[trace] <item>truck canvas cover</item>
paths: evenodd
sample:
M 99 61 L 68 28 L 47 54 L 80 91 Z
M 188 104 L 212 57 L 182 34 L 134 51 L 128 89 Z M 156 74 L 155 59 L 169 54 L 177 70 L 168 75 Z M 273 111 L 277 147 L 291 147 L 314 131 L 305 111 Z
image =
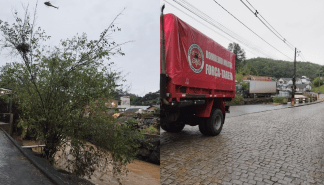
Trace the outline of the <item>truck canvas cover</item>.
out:
M 235 55 L 231 52 L 180 19 L 172 14 L 165 14 L 164 19 L 165 44 L 166 72 L 170 79 L 169 83 L 180 86 L 207 89 L 212 89 L 214 93 L 218 92 L 223 92 L 231 97 L 235 97 Z

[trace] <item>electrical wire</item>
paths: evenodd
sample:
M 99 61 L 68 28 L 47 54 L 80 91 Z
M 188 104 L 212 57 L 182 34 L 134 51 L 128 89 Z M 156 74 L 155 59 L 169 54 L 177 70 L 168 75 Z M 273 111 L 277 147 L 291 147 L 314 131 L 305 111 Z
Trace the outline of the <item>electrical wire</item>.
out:
M 283 53 L 273 46 L 271 44 L 265 40 L 251 29 L 242 22 L 232 14 L 226 9 L 215 0 L 212 0 L 217 4 L 228 13 L 238 21 L 242 24 L 253 33 L 269 45 L 276 50 L 287 57 L 287 58 L 291 59 L 293 59 L 287 56 L 287 55 Z
M 253 6 L 248 0 L 246 0 L 250 6 L 254 9 L 254 11 L 249 7 L 248 7 L 246 3 L 243 2 L 243 0 L 239 0 L 258 18 L 258 19 L 276 36 L 286 44 L 290 49 L 294 50 L 295 48 L 292 44 L 285 39 L 272 25 L 271 27 L 271 24 L 267 21 L 266 20 Z M 260 17 L 258 16 L 259 14 L 260 16 Z M 260 19 L 262 18 L 263 20 Z
M 166 0 L 162 0 L 167 3 L 176 9 L 185 14 L 194 20 L 206 27 L 212 31 L 216 33 L 230 42 L 234 42 L 234 40 L 227 37 L 217 31 L 209 26 L 201 22 L 189 14 L 180 9 Z M 257 56 L 261 53 L 257 54 L 255 52 L 257 51 L 254 51 L 248 47 L 246 49 L 251 53 L 255 55 L 256 56 Z M 263 55 L 262 52 L 261 54 Z
M 246 46 L 251 48 L 266 56 L 270 58 L 274 58 L 272 56 L 268 55 L 268 52 L 263 51 L 259 50 L 258 46 L 257 48 L 256 48 L 250 45 L 254 45 L 253 44 L 246 40 L 242 37 L 237 34 L 211 18 L 207 15 L 203 13 L 199 10 L 197 9 L 189 3 L 183 0 L 180 0 L 192 9 L 190 10 L 186 7 L 178 2 L 174 0 L 176 2 L 180 5 L 198 16 L 202 19 L 211 24 L 213 24 L 208 21 L 214 22 L 213 23 L 218 25 L 218 26 L 222 27 L 222 29 L 218 27 L 215 24 L 214 26 L 230 36 L 234 39 L 238 40 L 241 44 L 245 44 Z M 193 9 L 195 9 L 196 10 L 192 10 Z M 222 30 L 223 29 L 225 30 Z
M 259 53 L 261 53 L 269 58 L 273 58 L 274 57 L 270 55 L 269 56 L 267 52 L 263 52 L 259 49 L 250 45 L 253 45 L 241 37 L 240 36 L 219 23 L 212 19 L 208 16 L 200 11 L 193 7 L 189 8 L 191 6 L 189 5 L 187 3 L 187 6 L 176 0 L 172 0 L 184 8 L 197 16 L 206 22 L 220 30 L 232 38 L 238 41 L 242 44 L 246 46 Z M 230 32 L 232 33 L 227 33 Z M 196 10 L 193 10 L 194 9 Z M 234 35 L 236 36 L 233 36 Z

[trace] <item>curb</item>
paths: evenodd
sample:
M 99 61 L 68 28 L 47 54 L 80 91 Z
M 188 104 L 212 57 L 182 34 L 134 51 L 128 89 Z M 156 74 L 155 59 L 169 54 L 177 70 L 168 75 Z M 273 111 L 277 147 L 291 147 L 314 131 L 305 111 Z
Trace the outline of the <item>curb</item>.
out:
M 51 166 L 48 164 L 43 162 L 41 158 L 34 156 L 33 152 L 27 149 L 23 149 L 6 131 L 1 128 L 0 128 L 5 134 L 9 139 L 18 149 L 33 165 L 37 168 L 49 179 L 55 184 L 58 185 L 64 185 L 69 184 L 64 176 L 63 176 L 58 172 Z
M 296 106 L 285 107 L 288 108 L 293 108 L 301 106 L 312 105 L 310 104 L 315 104 L 323 102 L 324 101 L 322 101 L 318 100 L 320 101 L 310 102 L 306 104 L 306 102 L 304 105 L 304 103 L 297 106 L 295 105 Z
M 283 107 L 275 109 L 266 110 L 255 112 L 248 113 L 240 115 L 234 116 L 229 117 L 229 118 L 242 116 L 245 115 L 258 113 L 270 111 L 282 109 L 293 108 L 297 108 L 295 107 L 310 105 L 324 102 L 324 101 L 317 101 L 315 102 L 310 102 L 306 104 L 302 104 L 297 106 L 295 105 L 296 106 Z

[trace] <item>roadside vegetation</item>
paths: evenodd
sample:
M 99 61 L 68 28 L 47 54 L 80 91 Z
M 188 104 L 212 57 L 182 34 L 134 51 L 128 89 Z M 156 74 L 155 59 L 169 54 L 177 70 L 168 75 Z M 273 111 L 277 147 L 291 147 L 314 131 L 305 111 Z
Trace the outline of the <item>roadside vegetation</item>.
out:
M 244 105 L 244 99 L 242 95 L 240 94 L 236 94 L 234 98 L 233 97 L 232 101 L 226 102 L 226 105 Z
M 288 100 L 288 99 L 284 97 L 277 96 L 272 98 L 273 99 L 273 103 L 286 104 L 287 104 Z
M 61 40 L 59 45 L 50 47 L 45 43 L 51 39 L 41 27 L 36 27 L 36 6 L 34 14 L 31 17 L 27 7 L 21 16 L 17 10 L 13 14 L 16 22 L 10 24 L 0 19 L 0 31 L 2 36 L 0 41 L 1 49 L 7 51 L 16 61 L 2 68 L 0 86 L 12 89 L 15 94 L 10 98 L 16 103 L 19 120 L 18 127 L 23 134 L 27 134 L 36 140 L 42 141 L 46 145 L 41 155 L 51 164 L 55 163 L 54 157 L 55 153 L 67 145 L 72 147 L 68 154 L 74 156 L 65 163 L 73 173 L 79 176 L 90 176 L 94 171 L 95 167 L 101 165 L 99 159 L 103 156 L 111 156 L 113 161 L 113 169 L 115 173 L 120 173 L 122 168 L 136 158 L 136 151 L 139 145 L 136 141 L 145 139 L 143 133 L 135 128 L 135 121 L 127 124 L 119 124 L 117 120 L 109 114 L 105 104 L 117 94 L 124 92 L 124 79 L 121 72 L 115 70 L 111 67 L 114 63 L 110 61 L 112 56 L 122 56 L 126 54 L 122 52 L 121 47 L 124 43 L 119 44 L 113 40 L 113 33 L 122 30 L 114 24 L 120 13 L 115 18 L 99 36 L 96 40 L 88 40 L 86 33 L 76 35 L 69 39 Z M 96 149 L 87 145 L 89 141 L 96 146 Z
M 319 91 L 321 91 L 321 93 L 324 93 L 324 79 L 320 80 L 320 78 L 318 77 L 314 79 L 312 83 L 312 90 L 310 91 L 317 93 Z

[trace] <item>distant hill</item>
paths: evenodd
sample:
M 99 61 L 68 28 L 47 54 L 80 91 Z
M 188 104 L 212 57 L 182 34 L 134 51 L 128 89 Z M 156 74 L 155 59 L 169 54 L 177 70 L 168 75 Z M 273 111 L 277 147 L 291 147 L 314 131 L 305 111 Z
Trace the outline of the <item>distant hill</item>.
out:
M 120 100 L 121 95 L 122 96 L 129 96 L 130 98 L 130 104 L 133 105 L 144 105 L 146 106 L 159 104 L 160 90 L 159 90 L 155 92 L 150 92 L 142 97 L 131 93 L 116 93 L 115 98 L 113 99 Z
M 279 78 L 283 77 L 288 78 L 292 78 L 293 76 L 293 72 L 294 64 L 295 63 L 286 61 L 278 60 L 274 60 L 266 58 L 252 58 L 254 59 L 249 59 L 244 61 L 246 65 L 251 66 L 253 66 L 258 71 L 258 75 L 262 75 L 274 77 Z M 296 65 L 296 75 L 299 79 L 302 76 L 306 76 L 311 78 L 312 80 L 317 77 L 321 67 L 323 67 L 323 66 L 309 62 L 298 62 L 297 60 Z

